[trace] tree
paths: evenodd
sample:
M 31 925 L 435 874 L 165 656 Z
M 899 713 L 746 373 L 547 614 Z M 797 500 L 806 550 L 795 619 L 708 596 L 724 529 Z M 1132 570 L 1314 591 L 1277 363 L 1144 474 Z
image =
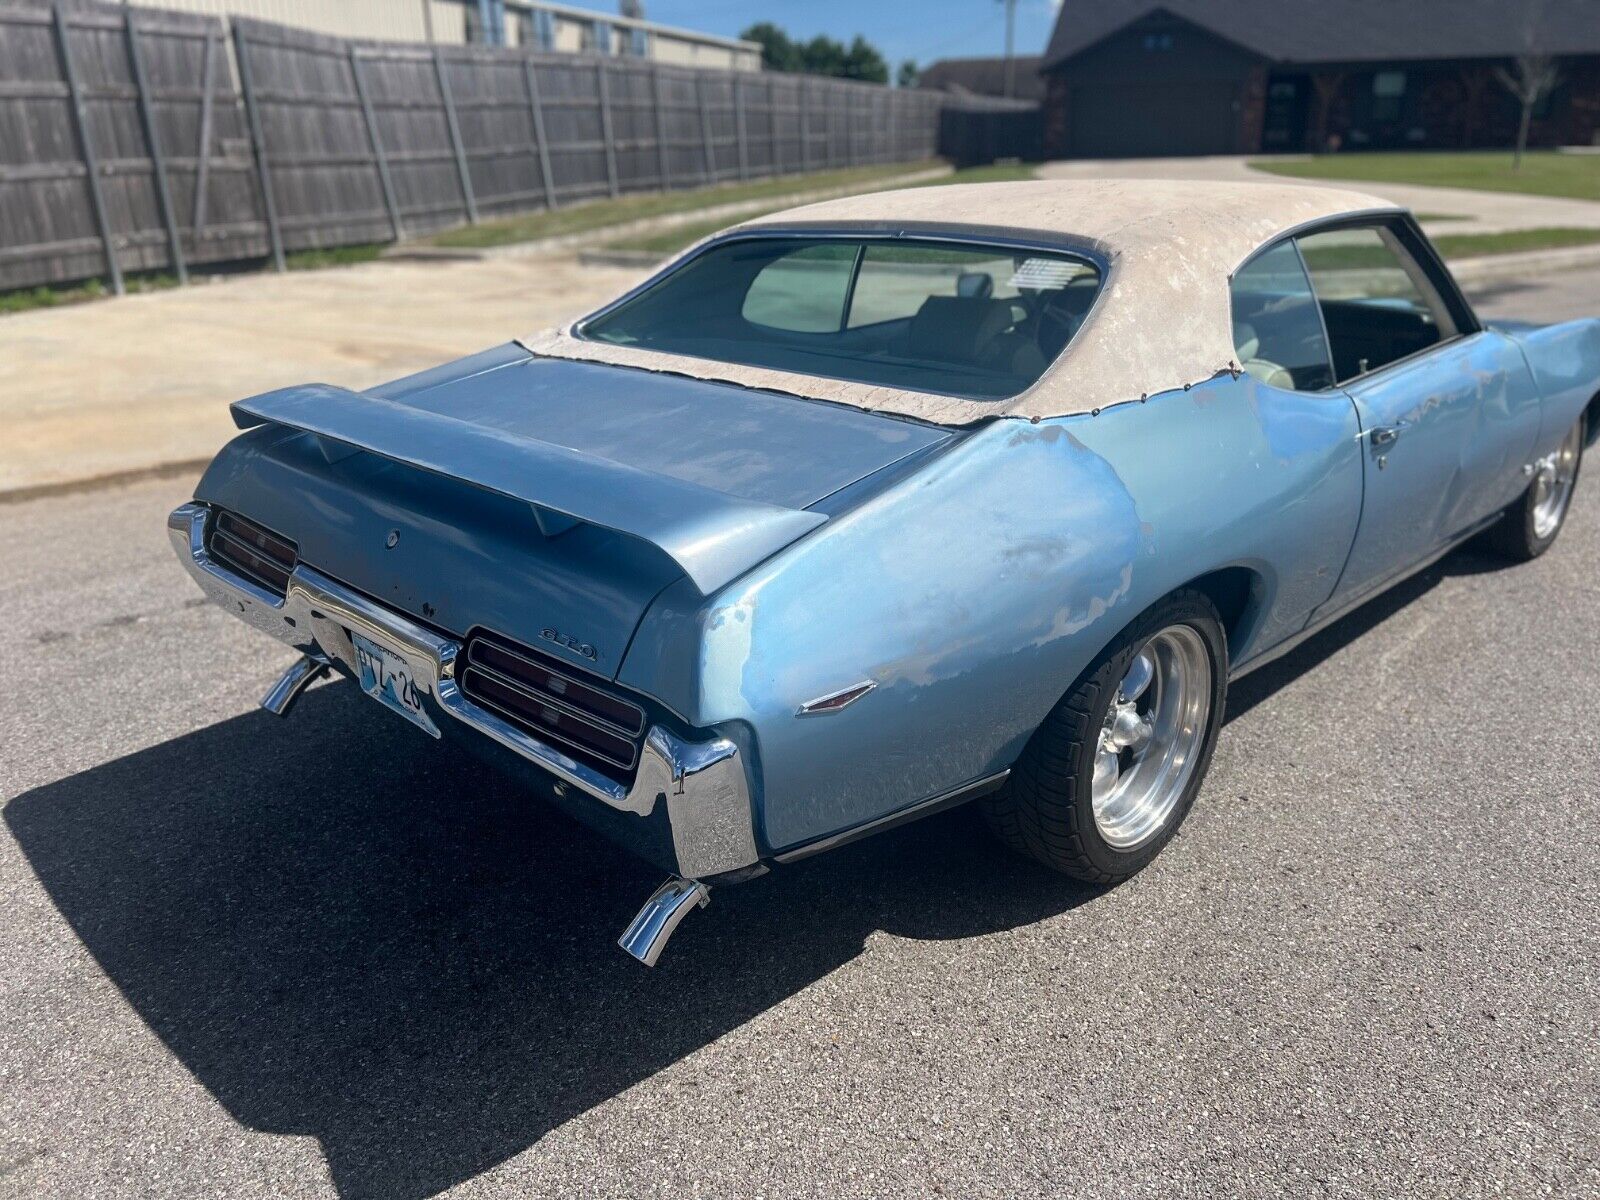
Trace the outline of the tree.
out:
M 896 86 L 902 88 L 911 88 L 917 86 L 920 75 L 919 67 L 914 60 L 906 59 L 900 64 L 896 76 Z
M 770 22 L 761 22 L 744 29 L 740 37 L 761 44 L 763 64 L 773 70 L 835 76 L 887 84 L 889 77 L 888 63 L 876 48 L 858 34 L 848 46 L 822 34 L 805 42 L 796 42 L 782 29 Z
M 1521 112 L 1513 160 L 1513 170 L 1519 169 L 1527 146 L 1533 113 L 1536 106 L 1558 86 L 1561 80 L 1561 73 L 1554 58 L 1548 55 L 1529 53 L 1516 56 L 1513 72 L 1498 66 L 1495 71 L 1496 77 L 1520 103 Z
M 760 43 L 762 47 L 762 60 L 765 67 L 778 71 L 802 71 L 800 49 L 781 28 L 770 22 L 760 22 L 745 29 L 740 35 L 742 39 Z
M 879 51 L 860 35 L 856 35 L 844 57 L 844 69 L 841 73 L 847 78 L 882 84 L 888 84 L 889 70 L 887 62 Z

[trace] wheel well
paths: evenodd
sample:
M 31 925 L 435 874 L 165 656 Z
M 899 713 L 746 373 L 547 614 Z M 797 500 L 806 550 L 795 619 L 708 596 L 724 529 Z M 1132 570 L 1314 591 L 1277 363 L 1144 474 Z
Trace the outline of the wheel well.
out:
M 1186 585 L 1205 594 L 1217 608 L 1227 639 L 1230 661 L 1236 658 L 1244 640 L 1252 632 L 1255 615 L 1259 608 L 1264 582 L 1256 572 L 1248 568 L 1235 566 L 1218 570 L 1199 577 Z

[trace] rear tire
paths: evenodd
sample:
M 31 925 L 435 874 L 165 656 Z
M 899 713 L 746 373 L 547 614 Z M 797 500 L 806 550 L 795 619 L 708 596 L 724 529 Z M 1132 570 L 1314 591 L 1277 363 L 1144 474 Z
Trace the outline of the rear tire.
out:
M 1586 420 L 1581 416 L 1553 455 L 1536 466 L 1534 480 L 1520 498 L 1507 509 L 1500 520 L 1485 533 L 1485 541 L 1494 550 L 1513 561 L 1527 562 L 1543 554 L 1555 541 L 1565 521 L 1581 466 L 1586 433 Z
M 1117 883 L 1146 866 L 1175 834 L 1203 782 L 1215 746 L 1226 700 L 1227 646 L 1217 609 L 1203 593 L 1185 589 L 1174 593 L 1141 615 L 1098 657 L 1046 717 L 1021 754 L 1003 788 L 982 802 L 986 820 L 1000 841 L 1058 871 L 1095 883 Z

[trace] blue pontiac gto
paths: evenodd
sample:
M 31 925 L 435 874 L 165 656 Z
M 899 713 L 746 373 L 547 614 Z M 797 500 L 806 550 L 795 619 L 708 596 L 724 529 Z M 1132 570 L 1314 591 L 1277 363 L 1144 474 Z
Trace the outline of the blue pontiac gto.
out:
M 1586 444 L 1600 428 L 1600 320 L 1541 327 L 1481 323 L 1409 213 L 1363 194 L 1297 185 L 1094 181 L 950 186 L 839 199 L 759 218 L 705 241 L 611 304 L 576 323 L 361 393 L 312 384 L 235 403 L 239 434 L 168 523 L 180 559 L 209 597 L 303 654 L 262 702 L 282 714 L 308 681 L 335 669 L 431 737 L 457 739 L 670 874 L 621 937 L 625 950 L 653 965 L 676 925 L 715 888 L 940 808 L 979 798 L 1000 839 L 1066 874 L 1111 883 L 1141 869 L 1171 839 L 1202 784 L 1233 680 L 1478 533 L 1513 559 L 1539 556 L 1560 532 Z

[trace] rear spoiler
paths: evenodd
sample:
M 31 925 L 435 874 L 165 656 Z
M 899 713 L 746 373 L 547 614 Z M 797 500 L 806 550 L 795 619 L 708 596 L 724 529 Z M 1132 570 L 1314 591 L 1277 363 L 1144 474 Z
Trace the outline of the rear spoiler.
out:
M 232 404 L 233 422 L 242 430 L 268 423 L 313 434 L 330 462 L 360 450 L 530 504 L 542 533 L 551 538 L 578 524 L 596 525 L 651 544 L 677 564 L 702 595 L 709 595 L 827 520 L 826 515 L 747 500 L 668 476 L 385 399 L 321 383 L 283 389 Z

